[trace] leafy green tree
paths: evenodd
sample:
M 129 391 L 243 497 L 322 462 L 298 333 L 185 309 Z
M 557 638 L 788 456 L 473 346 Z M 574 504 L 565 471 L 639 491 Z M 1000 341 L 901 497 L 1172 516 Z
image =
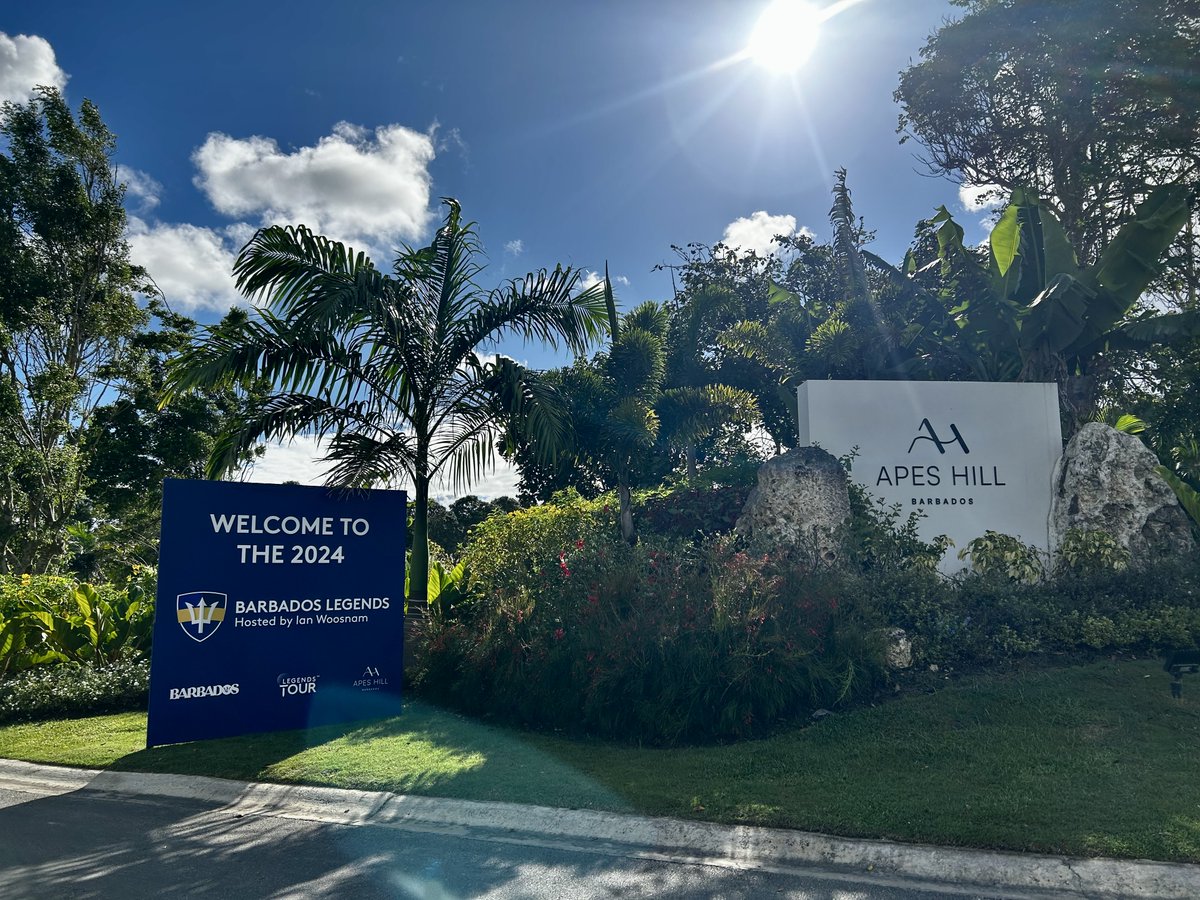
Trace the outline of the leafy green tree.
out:
M 1200 80 L 1194 77 L 1195 61 L 1200 55 L 1200 25 L 1194 0 L 1163 0 L 1157 3 L 1127 3 L 1111 0 L 953 0 L 966 11 L 931 35 L 917 62 L 902 73 L 895 97 L 903 106 L 899 130 L 923 144 L 930 169 L 974 186 L 992 186 L 997 199 L 1017 189 L 1032 191 L 1057 215 L 1082 264 L 1093 264 L 1154 187 L 1173 182 L 1200 183 Z M 1181 236 L 1155 289 L 1196 290 L 1195 227 Z
M 561 411 L 529 372 L 504 356 L 490 362 L 479 347 L 507 333 L 565 345 L 578 353 L 605 332 L 603 289 L 578 290 L 580 274 L 570 269 L 543 270 L 486 293 L 475 282 L 482 269 L 474 226 L 462 221 L 458 202 L 446 199 L 447 217 L 428 247 L 402 249 L 389 276 L 365 256 L 300 226 L 262 228 L 239 254 L 234 270 L 240 290 L 266 304 L 239 327 L 212 330 L 178 357 L 170 372 L 167 396 L 171 403 L 193 389 L 241 386 L 254 379 L 267 379 L 275 390 L 238 419 L 216 446 L 208 468 L 213 477 L 229 470 L 255 442 L 311 432 L 325 437 L 330 484 L 360 486 L 410 481 L 413 486 L 413 540 L 410 599 L 424 605 L 428 577 L 428 510 L 430 481 L 441 474 L 464 486 L 486 471 L 505 426 L 516 422 L 546 453 L 560 441 L 564 429 Z
M 82 437 L 81 446 L 86 462 L 87 499 L 82 520 L 69 527 L 75 556 L 71 565 L 78 577 L 122 580 L 134 564 L 156 565 L 163 478 L 202 478 L 216 439 L 245 404 L 229 389 L 197 391 L 164 408 L 158 403 L 166 380 L 167 361 L 187 346 L 198 326 L 190 319 L 172 312 L 153 298 L 148 306 L 157 326 L 138 333 L 128 344 L 125 355 L 111 366 L 116 379 L 111 400 L 96 410 Z M 217 328 L 233 328 L 246 319 L 248 313 L 236 307 Z M 252 448 L 242 460 L 248 462 L 262 448 Z M 266 388 L 263 384 L 248 390 L 250 397 Z
M 62 557 L 67 526 L 79 518 L 88 480 L 84 439 L 99 407 L 109 399 L 117 363 L 124 358 L 149 318 L 135 295 L 155 293 L 143 270 L 130 264 L 125 236 L 124 186 L 115 179 L 112 158 L 116 141 L 93 104 L 85 99 L 76 117 L 56 88 L 41 88 L 28 104 L 4 103 L 0 113 L 0 303 L 0 572 L 45 572 Z

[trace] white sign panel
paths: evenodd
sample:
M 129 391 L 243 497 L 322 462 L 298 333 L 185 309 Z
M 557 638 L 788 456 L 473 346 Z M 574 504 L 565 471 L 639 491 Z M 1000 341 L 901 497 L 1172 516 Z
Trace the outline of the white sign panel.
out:
M 857 449 L 850 476 L 873 496 L 901 506 L 902 516 L 919 511 L 924 514 L 917 531 L 925 541 L 944 533 L 955 542 L 942 561 L 943 572 L 962 569 L 956 553 L 987 530 L 1011 535 L 1046 552 L 1049 548 L 1048 524 L 1054 467 L 1063 449 L 1056 384 L 1010 383 L 873 381 L 808 381 L 798 388 L 800 445 L 817 445 L 839 458 Z

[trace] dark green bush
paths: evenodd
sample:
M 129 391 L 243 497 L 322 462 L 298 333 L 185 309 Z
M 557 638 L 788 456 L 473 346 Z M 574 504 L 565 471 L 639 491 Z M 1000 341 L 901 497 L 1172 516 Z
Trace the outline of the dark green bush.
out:
M 148 696 L 149 664 L 146 660 L 125 659 L 107 666 L 92 666 L 66 663 L 52 666 L 39 666 L 0 682 L 0 723 L 78 716 L 145 708 Z
M 1025 654 L 1126 651 L 1153 654 L 1200 644 L 1200 567 L 1194 559 L 1159 562 L 1151 566 L 1113 571 L 1069 572 L 1035 584 L 1025 584 L 995 573 L 951 579 L 920 571 L 848 576 L 848 588 L 868 598 L 880 619 L 908 630 L 922 662 L 991 664 Z

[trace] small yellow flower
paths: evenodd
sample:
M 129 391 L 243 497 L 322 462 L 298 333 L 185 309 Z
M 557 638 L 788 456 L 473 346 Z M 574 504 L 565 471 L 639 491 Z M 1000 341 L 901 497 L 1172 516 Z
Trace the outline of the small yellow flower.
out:
M 22 585 L 28 587 L 31 583 L 32 578 L 30 574 L 26 573 L 21 575 L 21 579 Z

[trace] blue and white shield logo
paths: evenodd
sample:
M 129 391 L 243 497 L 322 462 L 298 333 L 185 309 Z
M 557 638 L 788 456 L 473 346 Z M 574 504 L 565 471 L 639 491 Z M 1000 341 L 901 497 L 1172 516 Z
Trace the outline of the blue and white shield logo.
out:
M 177 595 L 177 619 L 185 634 L 197 642 L 202 642 L 216 632 L 224 619 L 227 606 L 227 594 L 208 591 L 197 591 Z

